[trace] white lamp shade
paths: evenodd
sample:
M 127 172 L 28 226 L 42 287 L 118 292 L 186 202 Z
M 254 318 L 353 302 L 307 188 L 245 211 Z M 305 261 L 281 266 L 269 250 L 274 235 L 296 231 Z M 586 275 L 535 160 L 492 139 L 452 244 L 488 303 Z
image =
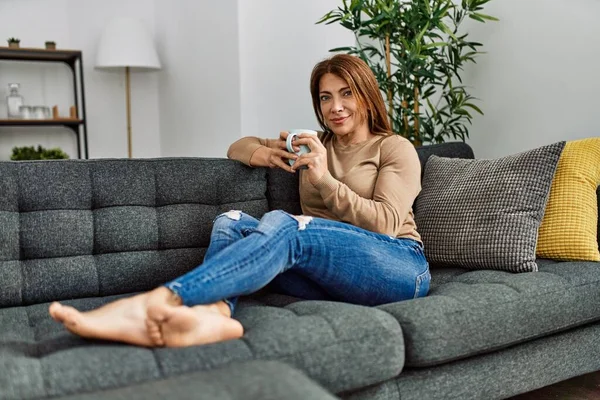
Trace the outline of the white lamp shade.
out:
M 110 68 L 129 67 L 145 69 L 160 69 L 161 65 L 151 36 L 149 32 L 143 24 L 138 20 L 126 17 L 121 17 L 111 20 L 105 29 L 101 37 L 97 53 L 96 64 L 96 68 Z

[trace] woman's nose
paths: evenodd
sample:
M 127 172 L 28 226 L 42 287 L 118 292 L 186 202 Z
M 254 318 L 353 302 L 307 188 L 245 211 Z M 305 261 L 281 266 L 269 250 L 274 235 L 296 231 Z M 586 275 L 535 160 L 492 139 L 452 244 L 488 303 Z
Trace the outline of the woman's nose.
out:
M 335 98 L 333 99 L 332 110 L 334 112 L 339 112 L 343 110 L 343 104 L 341 99 L 337 99 Z

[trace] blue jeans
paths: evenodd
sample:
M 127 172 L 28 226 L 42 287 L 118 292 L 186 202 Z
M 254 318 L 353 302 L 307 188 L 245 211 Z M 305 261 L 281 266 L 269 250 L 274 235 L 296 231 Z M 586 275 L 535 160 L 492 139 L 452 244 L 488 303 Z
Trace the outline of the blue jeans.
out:
M 215 219 L 210 244 L 202 264 L 186 274 L 164 285 L 182 299 L 183 304 L 189 306 L 213 303 L 225 299 L 233 314 L 238 296 L 252 294 L 270 283 L 278 292 L 309 300 L 334 300 L 370 306 L 400 301 L 424 296 L 428 293 L 430 280 L 429 268 L 420 242 L 404 238 L 396 238 L 373 232 L 342 222 L 304 216 L 296 217 L 282 211 L 272 211 L 265 214 L 260 221 L 240 211 L 232 211 L 220 215 Z

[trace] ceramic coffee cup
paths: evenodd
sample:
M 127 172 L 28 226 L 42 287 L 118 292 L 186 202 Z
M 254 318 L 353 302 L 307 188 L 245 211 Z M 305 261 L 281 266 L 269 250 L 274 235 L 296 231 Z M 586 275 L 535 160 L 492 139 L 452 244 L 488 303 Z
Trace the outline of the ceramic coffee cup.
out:
M 293 142 L 296 136 L 303 133 L 313 135 L 317 135 L 317 132 L 313 130 L 301 129 L 293 129 L 288 131 L 289 133 L 286 140 L 286 145 L 288 152 L 292 152 L 299 156 L 306 153 L 310 153 L 310 148 L 306 145 L 299 145 L 300 149 L 298 152 L 294 151 L 293 146 Z M 295 160 L 289 159 L 288 161 L 290 165 L 294 164 Z

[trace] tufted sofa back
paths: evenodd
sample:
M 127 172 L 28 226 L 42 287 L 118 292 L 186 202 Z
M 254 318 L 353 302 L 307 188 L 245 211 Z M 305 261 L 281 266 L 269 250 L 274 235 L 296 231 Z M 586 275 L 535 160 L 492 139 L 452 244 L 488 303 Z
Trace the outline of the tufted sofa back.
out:
M 0 162 L 0 307 L 27 305 L 63 299 L 102 296 L 148 290 L 188 271 L 201 263 L 208 244 L 214 216 L 231 209 L 240 209 L 258 218 L 269 210 L 282 209 L 294 214 L 301 214 L 298 190 L 298 177 L 278 169 L 250 168 L 232 160 L 199 158 L 158 158 L 160 159 L 72 160 L 21 162 Z M 473 158 L 473 151 L 466 143 L 456 142 L 421 147 L 417 149 L 422 166 L 432 154 L 449 157 Z
M 143 160 L 75 160 L 16 162 L 0 162 L 0 307 L 26 305 L 62 299 L 111 295 L 150 289 L 189 270 L 201 262 L 208 244 L 213 218 L 220 213 L 235 208 L 259 217 L 268 210 L 266 173 L 264 169 L 252 169 L 234 161 L 222 159 L 185 158 L 173 159 L 163 158 Z

